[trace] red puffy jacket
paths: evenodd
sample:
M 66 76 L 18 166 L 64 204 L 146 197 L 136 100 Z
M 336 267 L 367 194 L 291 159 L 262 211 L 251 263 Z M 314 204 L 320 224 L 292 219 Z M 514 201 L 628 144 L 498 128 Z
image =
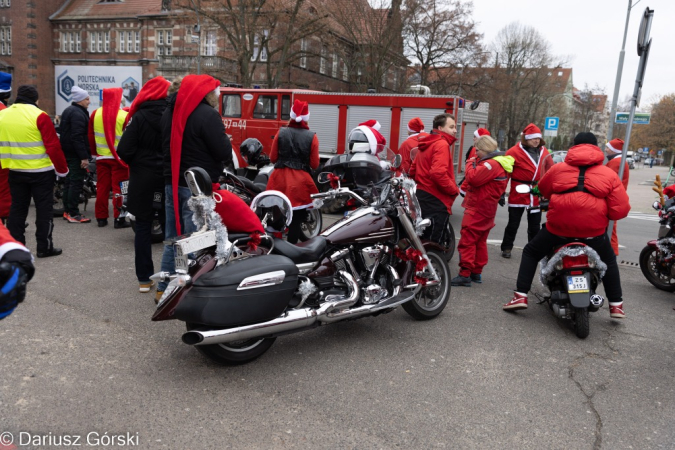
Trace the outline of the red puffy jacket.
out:
M 553 162 L 549 155 L 548 149 L 541 145 L 539 159 L 536 164 L 531 156 L 526 151 L 520 142 L 507 151 L 506 155 L 514 158 L 515 162 L 513 172 L 511 175 L 511 186 L 508 201 L 509 206 L 524 207 L 540 205 L 538 197 L 530 194 L 522 194 L 516 192 L 515 187 L 520 184 L 528 184 L 533 181 L 538 181 L 546 170 L 552 166 Z
M 402 156 L 402 160 L 400 170 L 405 173 L 409 173 L 412 162 L 411 157 L 411 150 L 418 147 L 420 139 L 429 135 L 426 133 L 422 132 L 410 136 L 402 143 L 397 153 Z
M 619 220 L 625 218 L 630 210 L 629 198 L 617 174 L 611 169 L 603 165 L 604 155 L 598 147 L 590 144 L 582 144 L 572 147 L 568 152 L 564 162 L 554 165 L 539 182 L 539 189 L 542 195 L 550 200 L 546 228 L 555 235 L 573 238 L 586 238 L 595 237 L 605 233 L 610 220 Z M 562 193 L 577 186 L 581 166 L 588 166 L 585 174 L 584 187 L 591 193 L 579 192 Z
M 451 207 L 460 192 L 456 184 L 454 175 L 452 145 L 457 141 L 455 137 L 441 131 L 435 130 L 429 135 L 419 140 L 419 151 L 410 168 L 410 176 L 417 182 L 417 188 L 434 196 L 443 202 L 446 206 L 449 214 L 452 214 Z
M 504 193 L 507 185 L 509 172 L 505 169 L 503 164 L 499 160 L 498 156 L 504 157 L 504 152 L 496 152 L 489 157 L 481 160 L 469 159 L 466 165 L 466 173 L 465 180 L 462 185 L 462 189 L 466 190 L 466 195 L 462 205 L 466 210 L 472 210 L 481 217 L 493 221 L 496 213 L 499 200 Z M 507 165 L 510 172 L 512 165 Z

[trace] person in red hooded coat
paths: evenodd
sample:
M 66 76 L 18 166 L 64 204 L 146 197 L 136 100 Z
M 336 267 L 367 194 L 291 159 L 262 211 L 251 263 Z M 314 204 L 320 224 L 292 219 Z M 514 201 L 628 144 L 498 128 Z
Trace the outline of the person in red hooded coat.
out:
M 502 257 L 511 258 L 511 253 L 523 213 L 527 211 L 528 229 L 527 227 L 528 242 L 532 240 L 539 231 L 541 220 L 541 211 L 539 207 L 539 200 L 537 196 L 530 194 L 521 194 L 515 191 L 516 186 L 526 184 L 531 186 L 535 185 L 548 168 L 552 166 L 553 162 L 542 138 L 541 130 L 535 124 L 529 124 L 523 131 L 521 141 L 507 151 L 506 155 L 514 158 L 515 162 L 511 177 L 510 190 L 508 198 L 508 205 L 509 219 L 505 229 L 501 247 Z
M 606 144 L 606 152 L 608 161 L 606 165 L 618 174 L 620 169 L 621 158 L 623 149 L 624 141 L 620 139 L 614 139 Z M 619 256 L 619 247 L 617 233 L 617 223 L 614 222 L 611 239 L 611 242 L 615 255 Z M 628 163 L 624 163 L 624 170 L 622 178 L 622 182 L 625 189 L 627 190 L 629 181 L 629 168 Z
M 307 210 L 313 206 L 311 195 L 319 192 L 311 176 L 311 169 L 316 169 L 320 163 L 319 154 L 319 143 L 316 134 L 309 129 L 308 122 L 310 115 L 307 102 L 301 101 L 296 99 L 291 111 L 288 126 L 281 128 L 274 138 L 270 155 L 270 159 L 275 165 L 275 169 L 270 176 L 267 189 L 280 191 L 288 197 L 293 207 L 293 218 L 289 228 L 287 239 L 289 243 L 295 244 L 302 237 L 301 224 L 307 220 Z
M 603 165 L 604 155 L 597 145 L 597 141 L 593 133 L 580 133 L 574 140 L 575 145 L 568 152 L 564 162 L 554 165 L 539 182 L 538 186 L 542 196 L 549 199 L 549 207 L 546 226 L 525 246 L 518 274 L 516 290 L 512 299 L 502 307 L 507 311 L 527 308 L 527 294 L 530 289 L 539 261 L 549 253 L 553 248 L 573 242 L 581 241 L 595 250 L 607 267 L 606 272 L 602 280 L 609 304 L 611 318 L 624 318 L 622 292 L 618 265 L 606 231 L 610 220 L 619 220 L 626 217 L 630 209 L 629 200 L 621 181 L 615 172 Z M 582 175 L 583 190 L 577 189 Z
M 443 236 L 452 211 L 452 206 L 459 192 L 454 175 L 452 147 L 456 141 L 455 137 L 457 130 L 454 118 L 449 114 L 445 113 L 435 116 L 433 123 L 433 132 L 419 141 L 419 151 L 410 168 L 410 176 L 417 182 L 417 195 L 422 211 L 423 217 L 431 220 L 432 224 L 426 228 L 424 237 L 436 242 L 442 242 Z
M 411 156 L 411 151 L 419 146 L 419 140 L 428 135 L 429 134 L 424 132 L 424 125 L 422 121 L 419 117 L 415 117 L 408 122 L 408 138 L 403 142 L 399 148 L 398 154 L 400 154 L 402 158 L 401 165 L 398 171 L 408 174 L 412 163 Z

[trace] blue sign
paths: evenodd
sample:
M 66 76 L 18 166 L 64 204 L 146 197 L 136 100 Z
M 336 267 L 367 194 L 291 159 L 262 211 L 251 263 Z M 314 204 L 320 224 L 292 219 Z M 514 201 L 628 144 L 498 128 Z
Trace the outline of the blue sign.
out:
M 559 126 L 559 117 L 546 117 L 545 122 L 545 130 L 555 131 L 558 130 Z

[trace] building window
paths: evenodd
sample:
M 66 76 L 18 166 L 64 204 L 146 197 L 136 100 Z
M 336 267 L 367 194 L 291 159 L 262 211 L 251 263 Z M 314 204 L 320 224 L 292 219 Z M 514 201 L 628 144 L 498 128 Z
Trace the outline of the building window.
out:
M 172 53 L 172 45 L 173 35 L 171 29 L 160 29 L 156 31 L 156 35 L 157 55 L 163 55 L 170 56 Z
M 346 63 L 343 63 L 343 67 L 342 76 L 343 81 L 348 81 L 348 69 Z
M 267 61 L 267 50 L 266 46 L 267 42 L 267 38 L 269 34 L 269 30 L 263 30 L 264 42 L 262 42 L 262 49 L 261 46 L 261 41 L 260 36 L 256 35 L 254 38 L 253 52 L 251 57 L 251 61 L 255 61 L 259 59 L 260 61 L 265 62 Z
M 104 52 L 107 53 L 110 51 L 110 33 L 109 31 L 103 33 L 104 37 Z
M 74 32 L 60 32 L 60 51 L 63 53 L 81 53 L 81 38 L 79 30 Z
M 304 37 L 301 40 L 301 50 L 300 67 L 302 68 L 306 68 L 307 66 L 307 59 L 306 55 L 307 49 L 307 41 Z
M 119 31 L 118 33 L 120 37 L 119 52 L 122 53 L 138 53 L 140 45 L 140 32 L 136 31 Z
M 12 55 L 11 46 L 11 26 L 2 26 L 0 29 L 0 55 Z
M 61 32 L 60 35 L 61 48 L 61 52 L 64 53 L 68 52 L 68 33 L 66 32 Z
M 216 44 L 217 34 L 215 30 L 210 30 L 206 32 L 205 36 L 203 54 L 205 56 L 216 56 Z
M 89 32 L 89 37 L 90 53 L 108 53 L 110 50 L 110 31 L 101 31 L 97 32 Z
M 332 60 L 332 76 L 333 78 L 337 78 L 338 70 L 338 57 L 337 53 L 333 53 Z
M 327 48 L 324 44 L 321 49 L 320 62 L 320 73 L 325 75 L 326 71 L 326 64 Z
M 119 31 L 118 33 L 120 38 L 119 49 L 118 51 L 121 53 L 125 53 L 126 49 L 126 32 L 124 31 Z
M 11 5 L 11 0 L 0 0 L 0 7 L 10 7 Z
M 135 53 L 139 53 L 140 51 L 140 31 L 135 31 L 134 34 L 134 43 Z
M 75 48 L 76 53 L 80 53 L 82 51 L 81 42 L 81 36 L 80 32 L 74 32 L 75 36 L 76 50 Z

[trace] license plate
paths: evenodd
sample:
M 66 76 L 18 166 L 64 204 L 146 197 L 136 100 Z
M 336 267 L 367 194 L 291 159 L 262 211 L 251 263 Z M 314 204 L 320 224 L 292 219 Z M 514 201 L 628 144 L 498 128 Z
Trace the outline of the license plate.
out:
M 586 276 L 567 276 L 568 289 L 568 293 L 582 293 L 589 292 L 588 284 Z
M 215 231 L 212 230 L 201 233 L 193 234 L 187 237 L 174 242 L 174 258 L 176 271 L 183 271 L 187 272 L 188 268 L 188 254 L 216 245 L 216 240 Z
M 129 181 L 128 180 L 120 182 L 121 195 L 127 195 L 128 191 L 128 187 Z

